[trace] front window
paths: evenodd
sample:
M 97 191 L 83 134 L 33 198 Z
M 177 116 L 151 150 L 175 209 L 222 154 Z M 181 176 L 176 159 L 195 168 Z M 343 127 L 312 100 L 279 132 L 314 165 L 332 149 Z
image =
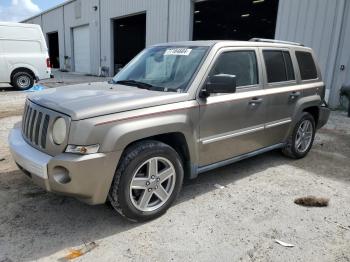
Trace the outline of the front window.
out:
M 204 57 L 209 47 L 187 46 L 157 46 L 145 50 L 136 57 L 120 72 L 113 78 L 113 82 L 128 85 L 160 91 L 167 91 L 182 92 L 186 91 L 191 80 Z
M 256 56 L 255 51 L 229 51 L 221 54 L 216 63 L 209 76 L 223 74 L 233 75 L 236 76 L 237 87 L 240 87 L 256 85 L 258 84 L 258 73 L 257 60 Z

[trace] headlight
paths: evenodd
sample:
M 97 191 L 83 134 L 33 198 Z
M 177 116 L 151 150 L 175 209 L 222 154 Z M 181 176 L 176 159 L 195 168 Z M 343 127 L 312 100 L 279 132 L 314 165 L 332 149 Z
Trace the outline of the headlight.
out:
M 68 145 L 66 149 L 66 153 L 84 154 L 82 155 L 91 154 L 97 153 L 99 149 L 99 145 L 97 144 L 95 145 L 84 146 L 74 145 Z
M 67 126 L 65 120 L 62 118 L 57 118 L 53 125 L 52 137 L 54 142 L 59 145 L 63 143 L 66 137 L 67 130 Z

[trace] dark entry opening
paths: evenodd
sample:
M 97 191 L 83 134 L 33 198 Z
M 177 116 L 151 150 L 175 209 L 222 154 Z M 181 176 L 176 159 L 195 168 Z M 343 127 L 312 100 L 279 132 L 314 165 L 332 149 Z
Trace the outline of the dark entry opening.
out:
M 48 36 L 48 45 L 49 55 L 52 67 L 53 68 L 60 68 L 59 55 L 59 39 L 58 32 L 53 32 L 55 33 L 50 33 L 46 36 Z
M 254 37 L 274 39 L 275 32 L 279 0 L 223 0 L 208 0 L 195 3 L 193 25 L 193 40 L 248 40 Z
M 146 36 L 146 14 L 140 14 L 114 20 L 114 58 L 114 62 L 115 66 L 114 70 L 116 74 L 119 69 L 123 67 L 142 50 L 145 48 Z

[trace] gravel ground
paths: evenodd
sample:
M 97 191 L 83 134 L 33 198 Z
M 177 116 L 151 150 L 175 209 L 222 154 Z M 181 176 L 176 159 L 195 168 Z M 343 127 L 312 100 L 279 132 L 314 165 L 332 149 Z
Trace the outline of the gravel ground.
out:
M 243 161 L 202 175 L 194 181 L 186 181 L 178 200 L 175 204 L 164 216 L 151 222 L 140 224 L 125 221 L 107 205 L 89 206 L 70 198 L 47 193 L 31 183 L 16 167 L 9 153 L 7 142 L 7 135 L 13 124 L 21 119 L 17 111 L 0 117 L 0 158 L 5 158 L 0 164 L 0 261 L 56 261 L 68 254 L 71 248 L 82 247 L 84 242 L 95 241 L 99 246 L 75 261 L 267 261 L 350 261 L 350 119 L 342 112 L 333 112 L 329 123 L 317 133 L 313 149 L 306 158 L 296 161 L 285 158 L 278 152 L 272 152 Z M 330 198 L 330 206 L 322 208 L 308 208 L 299 206 L 293 203 L 294 198 L 311 195 Z M 23 107 L 23 98 L 18 97 L 12 100 L 0 93 L 0 112 L 14 101 Z M 284 247 L 274 242 L 275 239 L 294 244 L 292 248 Z M 218 189 L 215 184 L 223 185 Z

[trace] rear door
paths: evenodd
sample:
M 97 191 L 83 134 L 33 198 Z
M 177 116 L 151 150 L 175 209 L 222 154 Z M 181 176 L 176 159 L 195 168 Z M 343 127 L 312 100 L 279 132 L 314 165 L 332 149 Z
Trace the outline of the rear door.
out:
M 264 80 L 264 87 L 266 95 L 267 105 L 267 112 L 265 128 L 267 136 L 266 138 L 269 144 L 272 145 L 280 143 L 284 140 L 292 121 L 292 117 L 295 110 L 297 101 L 301 96 L 301 91 L 296 90 L 297 85 L 295 65 L 292 61 L 292 54 L 289 49 L 269 48 L 260 48 L 261 56 L 264 62 L 265 79 Z
M 200 107 L 200 147 L 199 165 L 202 167 L 207 165 L 225 160 L 265 147 L 265 135 L 264 130 L 266 103 L 262 95 L 261 70 L 256 48 L 226 48 L 219 51 L 214 60 L 215 61 L 210 71 L 209 76 L 219 74 L 225 74 L 236 75 L 237 83 L 237 89 L 236 93 L 230 94 L 211 94 L 207 99 L 199 99 Z

